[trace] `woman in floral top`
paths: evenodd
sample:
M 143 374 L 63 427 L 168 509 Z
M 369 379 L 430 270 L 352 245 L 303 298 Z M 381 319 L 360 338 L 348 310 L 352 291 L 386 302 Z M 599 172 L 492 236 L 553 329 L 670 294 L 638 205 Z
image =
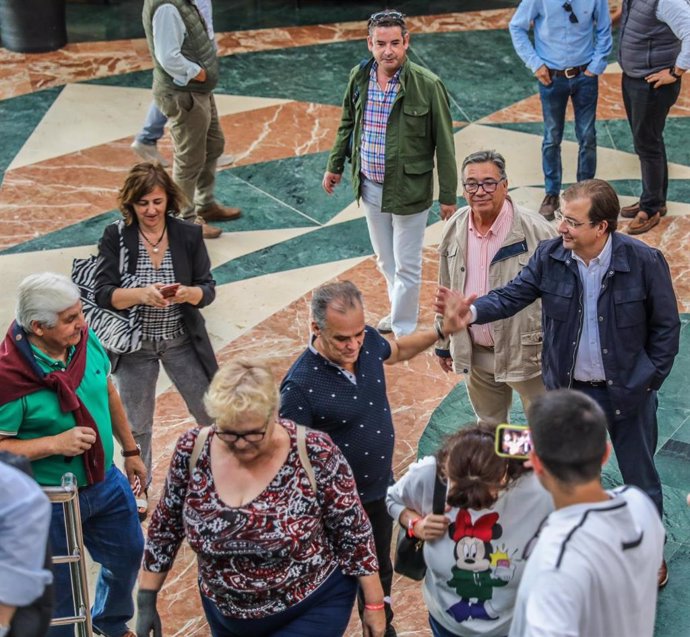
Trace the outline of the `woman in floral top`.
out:
M 359 584 L 365 595 L 364 636 L 381 637 L 385 626 L 383 599 L 370 524 L 361 505 L 349 465 L 327 434 L 306 430 L 307 460 L 300 460 L 296 424 L 277 418 L 277 391 L 269 368 L 246 361 L 235 361 L 218 370 L 205 400 L 208 413 L 215 421 L 204 442 L 202 437 L 192 460 L 199 429 L 190 430 L 178 439 L 163 493 L 150 523 L 140 583 L 137 634 L 146 635 L 161 624 L 156 611 L 156 599 L 184 538 L 198 555 L 200 589 L 203 606 L 214 637 L 246 636 L 259 637 L 337 637 L 345 632 Z

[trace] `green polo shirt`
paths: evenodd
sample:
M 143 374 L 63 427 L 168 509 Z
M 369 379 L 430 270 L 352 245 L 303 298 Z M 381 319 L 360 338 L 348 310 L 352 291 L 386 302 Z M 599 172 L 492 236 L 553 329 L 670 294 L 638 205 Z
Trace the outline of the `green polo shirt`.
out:
M 62 413 L 56 393 L 49 389 L 42 389 L 0 407 L 0 434 L 14 436 L 20 439 L 34 439 L 58 434 L 77 426 L 72 412 Z M 104 450 L 106 471 L 111 467 L 113 456 L 113 441 L 111 417 L 108 402 L 107 382 L 110 369 L 110 363 L 106 352 L 93 332 L 89 329 L 85 371 L 81 382 L 76 392 L 92 416 L 99 430 Z M 36 481 L 43 486 L 59 486 L 63 473 L 70 472 L 76 476 L 79 486 L 89 485 L 81 456 L 69 457 L 54 455 L 31 462 Z M 52 359 L 32 345 L 33 352 L 38 365 L 47 373 L 64 370 L 66 366 L 63 362 Z M 68 357 L 68 363 L 75 350 L 71 347 Z

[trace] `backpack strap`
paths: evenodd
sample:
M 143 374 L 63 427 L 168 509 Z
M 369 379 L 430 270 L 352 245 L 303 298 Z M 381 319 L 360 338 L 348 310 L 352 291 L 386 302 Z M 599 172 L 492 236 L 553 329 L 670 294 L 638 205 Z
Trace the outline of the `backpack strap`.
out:
M 318 494 L 314 470 L 308 455 L 306 440 L 306 429 L 303 425 L 296 424 L 296 436 L 298 453 L 299 459 L 308 477 L 311 487 L 315 494 Z
M 207 440 L 211 430 L 211 426 L 202 426 L 195 441 L 192 453 L 189 459 L 189 473 L 190 477 L 197 464 L 200 454 L 206 441 Z

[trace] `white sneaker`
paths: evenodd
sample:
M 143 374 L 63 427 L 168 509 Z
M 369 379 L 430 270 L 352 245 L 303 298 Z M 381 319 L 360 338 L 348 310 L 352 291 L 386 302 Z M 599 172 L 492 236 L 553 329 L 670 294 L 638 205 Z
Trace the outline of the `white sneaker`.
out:
M 234 163 L 236 159 L 234 155 L 226 154 L 222 154 L 217 160 L 217 170 L 228 167 Z
M 378 331 L 381 333 L 392 333 L 392 324 L 391 315 L 389 314 L 380 320 L 377 326 Z
M 159 162 L 164 167 L 170 167 L 170 162 L 163 157 L 158 150 L 156 144 L 145 144 L 136 139 L 135 139 L 131 146 L 135 153 L 145 160 L 153 162 Z

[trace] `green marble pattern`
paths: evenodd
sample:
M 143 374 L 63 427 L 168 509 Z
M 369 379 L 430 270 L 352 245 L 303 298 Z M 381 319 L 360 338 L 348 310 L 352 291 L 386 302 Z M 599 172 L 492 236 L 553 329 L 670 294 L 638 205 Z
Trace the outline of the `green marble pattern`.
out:
M 690 634 L 690 599 L 687 594 L 690 583 L 690 510 L 685 500 L 690 487 L 690 406 L 687 401 L 687 370 L 690 363 L 690 314 L 682 314 L 682 324 L 680 350 L 671 373 L 659 392 L 659 443 L 656 455 L 656 462 L 663 486 L 664 500 L 664 522 L 668 540 L 664 551 L 670 573 L 669 584 L 659 593 L 655 637 L 676 637 Z M 433 454 L 445 436 L 467 423 L 474 422 L 475 417 L 468 400 L 465 385 L 463 380 L 449 394 L 435 410 L 419 442 L 418 457 Z M 603 469 L 602 482 L 606 488 L 618 487 L 622 481 L 614 454 Z M 515 395 L 510 416 L 511 422 L 520 423 L 525 422 L 519 398 Z
M 30 94 L 0 100 L 0 128 L 2 132 L 2 144 L 0 144 L 0 179 L 2 177 L 15 156 L 16 156 L 62 90 L 62 87 L 43 90 Z
M 324 226 L 306 234 L 282 242 L 234 259 L 215 268 L 212 273 L 217 283 L 222 284 L 247 279 L 258 276 L 361 256 L 369 256 L 372 252 L 365 220 L 361 218 L 329 226 Z
M 690 133 L 690 117 L 669 117 L 666 122 L 664 136 L 668 161 L 685 165 L 690 165 L 690 147 L 687 143 Z M 629 153 L 634 153 L 632 138 L 627 120 L 600 120 L 596 122 L 598 146 L 618 150 Z M 536 135 L 541 138 L 543 131 L 543 124 L 539 122 L 531 122 L 529 123 L 512 123 L 490 124 L 493 126 Z M 566 122 L 563 138 L 566 141 L 577 142 L 573 122 Z

